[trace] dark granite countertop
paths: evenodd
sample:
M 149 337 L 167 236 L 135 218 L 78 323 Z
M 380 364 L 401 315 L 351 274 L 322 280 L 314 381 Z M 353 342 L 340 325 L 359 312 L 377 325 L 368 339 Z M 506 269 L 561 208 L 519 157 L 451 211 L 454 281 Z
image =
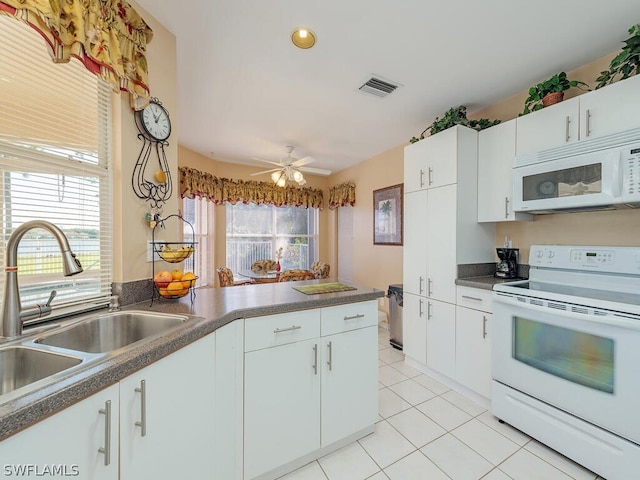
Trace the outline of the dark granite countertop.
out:
M 460 264 L 457 269 L 458 277 L 455 281 L 456 285 L 465 286 L 488 290 L 492 290 L 494 285 L 500 283 L 511 282 L 528 278 L 529 270 L 529 265 L 518 264 L 518 278 L 512 279 L 495 278 L 493 274 L 496 269 L 496 263 L 482 263 L 480 264 Z
M 162 337 L 124 349 L 120 353 L 109 354 L 83 368 L 74 371 L 59 381 L 30 390 L 19 396 L 8 394 L 5 402 L 0 395 L 0 441 L 9 436 L 111 385 L 225 325 L 237 319 L 373 300 L 384 296 L 384 291 L 356 285 L 356 290 L 328 294 L 306 295 L 293 289 L 290 282 L 221 288 L 210 288 L 198 289 L 192 303 L 189 296 L 176 300 L 158 299 L 151 306 L 149 301 L 129 306 L 125 310 L 141 310 L 195 316 L 182 326 Z M 324 279 L 296 283 L 296 285 L 326 283 Z

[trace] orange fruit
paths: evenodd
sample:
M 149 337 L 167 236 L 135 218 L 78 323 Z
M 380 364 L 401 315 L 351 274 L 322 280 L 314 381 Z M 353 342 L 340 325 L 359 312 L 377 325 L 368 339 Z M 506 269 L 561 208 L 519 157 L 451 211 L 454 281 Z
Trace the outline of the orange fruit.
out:
M 183 274 L 182 270 L 176 269 L 170 272 L 173 280 L 181 280 L 183 275 Z
M 195 282 L 196 278 L 197 278 L 193 272 L 185 272 L 181 279 L 183 287 L 187 289 L 191 287 L 195 286 Z

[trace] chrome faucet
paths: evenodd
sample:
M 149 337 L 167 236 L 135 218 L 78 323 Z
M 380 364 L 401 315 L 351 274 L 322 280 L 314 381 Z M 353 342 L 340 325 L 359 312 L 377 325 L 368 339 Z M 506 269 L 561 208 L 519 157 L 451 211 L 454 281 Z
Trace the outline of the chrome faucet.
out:
M 44 228 L 53 234 L 57 241 L 62 255 L 64 275 L 69 276 L 81 273 L 83 269 L 79 261 L 71 251 L 68 240 L 60 228 L 49 222 L 41 220 L 34 220 L 25 223 L 16 228 L 9 238 L 6 245 L 5 287 L 0 333 L 0 337 L 15 337 L 22 334 L 22 324 L 24 320 L 46 316 L 51 313 L 51 303 L 56 294 L 54 289 L 45 305 L 37 305 L 23 309 L 21 305 L 19 292 L 17 272 L 17 253 L 18 245 L 26 232 L 34 228 Z

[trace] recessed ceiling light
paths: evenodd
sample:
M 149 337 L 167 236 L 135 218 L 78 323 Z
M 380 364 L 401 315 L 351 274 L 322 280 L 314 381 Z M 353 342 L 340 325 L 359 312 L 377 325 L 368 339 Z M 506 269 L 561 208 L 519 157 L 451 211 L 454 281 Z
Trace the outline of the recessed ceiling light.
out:
M 302 27 L 298 27 L 292 32 L 291 37 L 293 44 L 299 48 L 304 49 L 308 49 L 314 46 L 316 41 L 316 37 L 314 32 L 307 28 Z

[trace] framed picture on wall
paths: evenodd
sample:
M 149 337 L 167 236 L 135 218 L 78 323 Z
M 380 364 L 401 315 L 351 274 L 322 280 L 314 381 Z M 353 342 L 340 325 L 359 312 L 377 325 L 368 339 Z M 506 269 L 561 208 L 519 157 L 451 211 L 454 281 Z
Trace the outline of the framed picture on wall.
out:
M 403 184 L 396 185 L 373 191 L 373 204 L 374 208 L 373 229 L 373 241 L 374 245 L 403 245 Z

